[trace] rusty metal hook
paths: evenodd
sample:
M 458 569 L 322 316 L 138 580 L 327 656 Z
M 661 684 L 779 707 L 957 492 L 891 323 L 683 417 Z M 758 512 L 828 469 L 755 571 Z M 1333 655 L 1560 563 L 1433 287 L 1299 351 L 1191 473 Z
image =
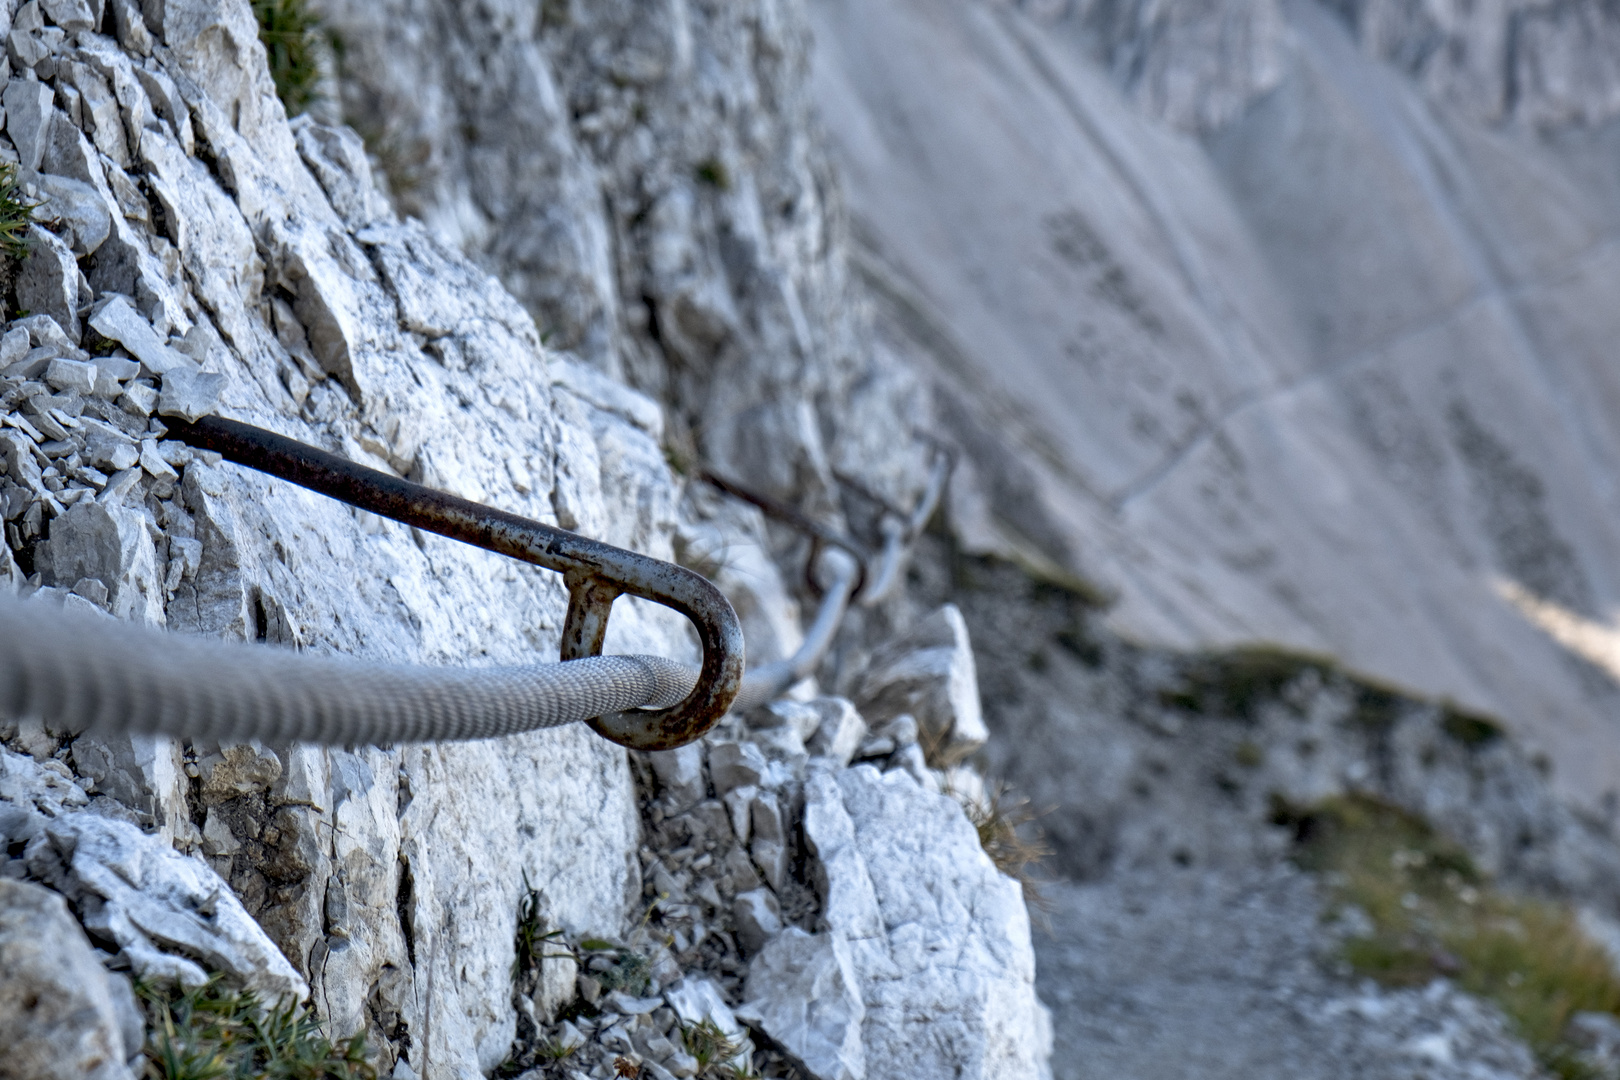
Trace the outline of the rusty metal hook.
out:
M 696 687 L 683 701 L 667 709 L 614 712 L 587 721 L 598 734 L 623 746 L 644 750 L 669 750 L 699 739 L 725 714 L 741 687 L 745 656 L 742 630 L 730 603 L 711 582 L 690 570 L 402 479 L 268 430 L 217 416 L 207 416 L 193 423 L 165 417 L 169 437 L 386 518 L 563 573 L 570 597 L 559 654 L 562 661 L 600 655 L 614 599 L 625 593 L 680 611 L 695 625 L 704 652 Z

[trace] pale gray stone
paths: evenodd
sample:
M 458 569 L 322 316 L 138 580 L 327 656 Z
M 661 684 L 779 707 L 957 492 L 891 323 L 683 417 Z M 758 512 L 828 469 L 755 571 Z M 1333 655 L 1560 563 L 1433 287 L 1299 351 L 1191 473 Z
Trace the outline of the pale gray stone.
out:
M 21 327 L 13 327 L 0 336 L 0 367 L 7 367 L 23 358 L 32 346 L 27 330 Z
M 168 346 L 145 318 L 138 313 L 124 296 L 114 295 L 98 302 L 90 317 L 89 324 L 97 333 L 122 345 L 152 374 L 162 377 L 175 370 L 196 371 L 196 362 Z
M 767 764 L 762 751 L 751 742 L 719 742 L 710 746 L 708 755 L 710 776 L 715 792 L 723 798 L 734 789 L 747 786 L 757 786 L 766 772 Z
M 140 813 L 159 827 L 160 835 L 171 842 L 189 835 L 189 780 L 185 772 L 179 741 L 166 736 L 142 735 L 85 735 L 75 738 L 71 748 L 74 771 L 94 782 L 96 793 L 107 796 Z
M 88 355 L 71 340 L 57 319 L 47 313 L 35 313 L 12 322 L 13 329 L 26 329 L 35 348 L 47 348 L 53 350 L 53 354 L 81 361 L 89 359 Z
M 658 780 L 661 799 L 674 810 L 683 810 L 701 801 L 707 793 L 702 747 L 696 743 L 675 750 L 651 752 L 647 757 Z
M 143 382 L 131 382 L 124 390 L 118 401 L 121 408 L 134 415 L 147 418 L 155 411 L 160 393 L 157 388 Z
M 809 744 L 823 720 L 823 710 L 805 702 L 785 698 L 771 703 L 751 717 L 751 723 L 762 728 L 792 727 L 802 744 Z
M 868 1076 L 916 1076 L 931 1075 L 896 1061 L 894 1071 L 869 1070 L 862 1032 L 866 1013 L 849 943 L 840 932 L 813 935 L 791 926 L 768 942 L 750 963 L 745 1003 L 737 1012 L 751 1024 L 757 1024 L 803 1063 L 818 1080 L 864 1080 Z
M 26 179 L 37 173 L 41 163 L 54 114 L 52 93 L 50 87 L 36 80 L 13 78 L 7 84 L 3 97 L 7 133 L 19 155 L 19 172 Z M 25 30 L 13 29 L 13 35 L 25 35 Z M 12 23 L 15 29 L 21 22 L 20 18 Z M 34 7 L 32 0 L 22 10 Z
M 140 977 L 192 988 L 205 984 L 208 970 L 223 972 L 240 986 L 254 991 L 267 1001 L 306 998 L 309 988 L 215 872 L 127 823 L 87 814 L 73 814 L 48 822 L 27 853 L 30 872 L 69 897 L 87 928 L 118 943 L 122 955 Z M 188 956 L 208 964 L 207 971 Z
M 31 225 L 28 230 L 29 252 L 17 272 L 15 286 L 19 305 L 32 313 L 47 315 L 63 329 L 73 342 L 79 337 L 80 274 L 72 250 L 56 235 L 38 225 Z
M 874 652 L 861 678 L 857 698 L 862 713 L 876 725 L 904 713 L 912 715 L 940 756 L 947 759 L 965 756 L 982 745 L 989 736 L 982 715 L 972 648 L 959 609 L 948 603 L 927 617 L 900 638 L 887 642 Z M 858 734 L 848 750 L 852 753 L 860 738 Z
M 52 523 L 50 545 L 52 570 L 59 582 L 70 584 L 84 577 L 96 578 L 108 587 L 111 597 L 110 609 L 115 615 L 161 626 L 165 620 L 156 551 L 143 519 L 136 511 L 82 500 Z
M 866 765 L 815 777 L 806 782 L 805 837 L 817 855 L 825 881 L 822 920 L 827 929 L 815 938 L 846 938 L 866 1012 L 862 1035 L 869 1075 L 935 1075 L 950 1069 L 965 1077 L 1049 1077 L 1051 1026 L 1036 995 L 1027 913 L 1019 884 L 999 874 L 980 846 L 978 835 L 954 800 L 922 788 L 903 772 L 880 773 Z
M 788 822 L 784 816 L 782 804 L 776 794 L 765 790 L 755 795 L 749 802 L 750 830 L 749 853 L 767 883 L 774 889 L 779 890 L 784 886 L 789 869 L 789 849 Z
M 847 766 L 867 733 L 868 723 L 849 701 L 843 698 L 822 697 L 807 704 L 820 716 L 814 734 L 806 743 L 805 748 L 812 755 L 828 759 L 839 768 Z
M 35 212 L 35 220 L 50 221 L 65 229 L 65 241 L 77 256 L 84 257 L 93 254 L 109 236 L 111 229 L 111 210 L 94 187 L 82 181 L 47 173 L 40 173 L 34 182 L 41 195 L 41 204 Z
M 126 1063 L 141 1047 L 125 1045 L 124 1025 L 111 975 L 107 972 L 61 896 L 36 884 L 0 878 L 0 1021 L 6 1032 L 4 1074 L 17 1080 L 57 1080 L 68 1076 L 88 1080 L 126 1080 L 135 1076 Z
M 88 395 L 94 391 L 97 372 L 96 366 L 90 363 L 59 358 L 55 358 L 50 360 L 44 372 L 44 378 L 53 388 L 63 391 L 75 391 L 81 394 Z
M 765 943 L 782 929 L 779 903 L 773 893 L 766 889 L 755 889 L 737 894 L 734 904 L 734 914 L 737 924 L 738 940 L 747 954 L 757 953 Z
M 174 367 L 162 376 L 162 392 L 157 400 L 156 411 L 161 415 L 175 416 L 193 422 L 216 411 L 227 384 L 226 376 L 221 374 L 188 370 L 182 367 Z
M 45 17 L 57 26 L 69 32 L 94 29 L 101 9 L 100 2 L 93 9 L 88 0 L 39 0 L 41 10 Z

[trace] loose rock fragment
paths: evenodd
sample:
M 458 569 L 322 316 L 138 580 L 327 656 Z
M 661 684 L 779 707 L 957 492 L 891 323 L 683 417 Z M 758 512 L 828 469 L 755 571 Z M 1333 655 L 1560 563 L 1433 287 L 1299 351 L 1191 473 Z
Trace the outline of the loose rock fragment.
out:
M 866 1014 L 850 946 L 840 933 L 811 935 L 797 927 L 790 927 L 769 942 L 750 963 L 746 1002 L 737 1013 L 763 1030 L 802 1061 L 819 1080 L 866 1080 L 867 1066 L 862 1030 Z
M 734 789 L 759 784 L 767 769 L 767 762 L 761 750 L 751 742 L 735 743 L 717 743 L 711 748 L 709 757 L 710 775 L 715 790 L 722 798 Z
M 3 97 L 6 119 L 6 131 L 19 154 L 18 172 L 25 177 L 38 173 L 48 136 L 48 127 L 53 115 L 53 95 L 49 86 L 36 80 L 13 78 L 7 84 Z M 27 62 L 21 65 L 30 67 L 39 60 L 37 39 L 31 38 L 24 26 L 30 21 L 28 14 L 32 8 L 33 21 L 38 19 L 37 6 L 31 2 L 20 8 L 13 21 L 11 52 L 17 53 L 19 38 Z
M 808 704 L 817 713 L 820 719 L 813 736 L 807 741 L 806 748 L 813 755 L 831 760 L 839 768 L 847 766 L 868 731 L 867 723 L 847 699 L 825 696 Z
M 35 182 L 42 200 L 35 212 L 35 220 L 53 222 L 64 230 L 66 243 L 78 257 L 92 255 L 110 235 L 111 217 L 107 205 L 95 188 L 89 184 L 72 178 L 45 173 L 39 175 Z
M 127 985 L 116 987 L 117 976 L 108 973 L 60 895 L 33 883 L 0 878 L 0 1031 L 4 1032 L 5 1063 L 0 1069 L 9 1080 L 127 1080 L 134 1077 L 125 1060 L 141 1047 L 138 1026 L 133 1047 L 126 1045 L 123 1016 L 116 995 L 129 993 Z
M 309 988 L 241 906 L 227 885 L 203 863 L 180 854 L 160 838 L 148 835 L 127 823 L 82 813 L 56 819 L 45 825 L 43 841 L 29 847 L 29 872 L 62 891 L 79 910 L 87 928 L 117 943 L 136 973 L 145 978 L 197 988 L 209 978 L 192 956 L 268 1001 L 303 1000 Z
M 126 298 L 116 295 L 97 304 L 89 320 L 90 326 L 103 336 L 120 343 L 154 375 L 163 376 L 174 370 L 196 371 L 197 366 L 195 361 L 167 345 L 148 322 L 130 304 Z
M 163 375 L 162 392 L 156 405 L 159 415 L 177 416 L 191 422 L 217 411 L 226 381 L 225 375 L 174 368 Z
M 774 937 L 782 928 L 779 904 L 774 894 L 767 889 L 756 889 L 737 894 L 734 904 L 734 913 L 737 923 L 739 940 L 748 954 L 758 952 L 770 938 Z
M 989 735 L 982 718 L 973 654 L 965 622 L 956 606 L 947 603 L 903 637 L 876 650 L 860 682 L 857 704 L 868 720 L 877 725 L 906 712 L 913 716 L 941 757 L 960 759 L 984 744 Z
M 45 380 L 56 390 L 71 391 L 87 395 L 94 392 L 98 370 L 94 364 L 60 358 L 49 360 L 45 373 Z
M 38 225 L 31 225 L 28 230 L 29 254 L 18 269 L 15 284 L 18 304 L 24 309 L 48 315 L 76 341 L 79 334 L 80 275 L 74 254 L 56 235 Z

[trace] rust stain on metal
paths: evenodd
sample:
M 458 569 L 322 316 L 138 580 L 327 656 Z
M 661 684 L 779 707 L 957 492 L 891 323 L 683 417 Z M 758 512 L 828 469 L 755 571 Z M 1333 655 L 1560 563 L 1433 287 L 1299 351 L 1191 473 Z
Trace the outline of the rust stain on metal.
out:
M 613 601 L 621 593 L 638 596 L 680 612 L 696 626 L 704 659 L 695 689 L 683 702 L 664 710 L 632 710 L 587 721 L 596 732 L 619 744 L 641 750 L 669 750 L 701 738 L 725 713 L 741 686 L 745 649 L 740 624 L 728 601 L 711 582 L 690 570 L 417 484 L 267 430 L 213 415 L 191 424 L 165 417 L 169 437 L 394 521 L 563 573 L 570 597 L 560 652 L 562 661 L 600 654 Z

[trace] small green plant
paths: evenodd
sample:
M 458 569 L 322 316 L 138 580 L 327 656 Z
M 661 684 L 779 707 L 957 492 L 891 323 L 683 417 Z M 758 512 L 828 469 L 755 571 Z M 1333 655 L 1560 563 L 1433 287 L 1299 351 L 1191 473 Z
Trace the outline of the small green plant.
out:
M 540 1057 L 551 1063 L 559 1063 L 568 1059 L 576 1052 L 581 1044 L 577 1043 L 566 1043 L 556 1040 L 552 1040 L 540 1045 L 537 1050 Z
M 524 894 L 519 903 L 511 977 L 515 981 L 538 968 L 541 961 L 548 958 L 573 957 L 571 952 L 547 953 L 546 945 L 553 942 L 564 933 L 561 929 L 545 930 L 542 914 L 542 897 L 540 891 L 532 886 L 525 871 L 523 875 Z
M 697 1076 L 719 1080 L 739 1080 L 752 1075 L 750 1063 L 737 1060 L 745 1048 L 742 1039 L 729 1036 L 712 1020 L 706 1018 L 694 1024 L 683 1024 L 680 1029 L 682 1041 L 687 1053 L 698 1062 Z
M 290 1002 L 268 1006 L 251 993 L 231 990 L 216 977 L 200 989 L 175 991 L 138 983 L 136 990 L 146 1015 L 148 1031 L 144 1080 L 376 1080 L 376 1071 L 367 1063 L 365 1038 L 361 1033 L 335 1044 L 322 1034 L 314 1016 L 307 1007 Z
M 289 116 L 300 114 L 319 97 L 318 85 L 321 77 L 320 52 L 322 44 L 318 17 L 310 10 L 307 0 L 252 0 L 252 6 L 260 28 L 259 36 L 267 51 L 269 67 L 278 94 Z
M 731 185 L 731 180 L 729 172 L 723 162 L 715 158 L 708 158 L 694 166 L 694 175 L 700 182 L 723 191 L 729 189 Z
M 25 259 L 30 249 L 27 232 L 33 220 L 32 216 L 36 205 L 23 197 L 15 163 L 0 163 L 0 256 L 15 261 Z
M 1356 906 L 1369 917 L 1371 931 L 1345 940 L 1343 956 L 1356 971 L 1391 986 L 1418 986 L 1438 977 L 1453 978 L 1462 989 L 1493 1001 L 1510 1017 L 1548 1070 L 1569 1080 L 1587 1075 L 1563 1036 L 1572 1015 L 1584 1011 L 1620 1014 L 1620 982 L 1604 949 L 1586 936 L 1568 907 L 1546 900 L 1507 895 L 1490 886 L 1462 848 L 1413 815 L 1367 795 L 1335 797 L 1307 809 L 1276 805 L 1273 820 L 1292 827 L 1297 841 L 1294 858 L 1302 868 L 1322 873 L 1333 885 L 1335 903 Z

